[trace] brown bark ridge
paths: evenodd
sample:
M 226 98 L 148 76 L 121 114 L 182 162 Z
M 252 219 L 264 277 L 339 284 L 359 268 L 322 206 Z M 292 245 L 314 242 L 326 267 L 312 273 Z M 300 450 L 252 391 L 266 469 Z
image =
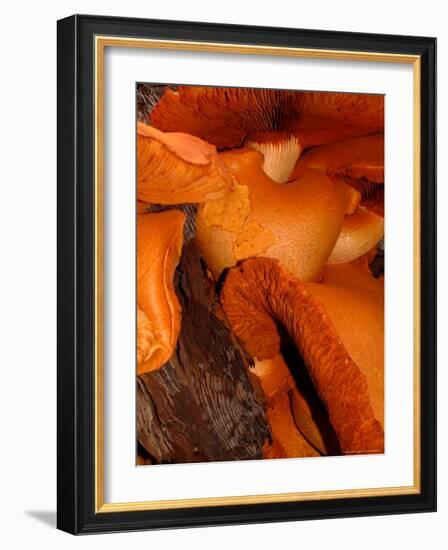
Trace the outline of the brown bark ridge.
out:
M 182 325 L 176 350 L 170 360 L 158 370 L 137 377 L 137 433 L 139 444 L 150 454 L 152 463 L 179 463 L 213 461 L 259 459 L 263 458 L 262 446 L 270 437 L 269 425 L 265 414 L 262 397 L 251 383 L 247 361 L 244 353 L 232 339 L 229 331 L 225 325 L 216 315 L 210 285 L 205 276 L 199 255 L 193 240 L 185 245 L 175 278 L 176 289 L 182 308 Z

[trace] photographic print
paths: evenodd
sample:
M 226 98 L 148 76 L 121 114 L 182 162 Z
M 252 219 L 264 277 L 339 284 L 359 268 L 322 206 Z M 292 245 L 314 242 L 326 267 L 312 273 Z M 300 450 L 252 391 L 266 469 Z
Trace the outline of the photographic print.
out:
M 138 83 L 136 87 L 136 190 L 136 263 L 137 465 L 147 465 L 373 454 L 384 452 L 384 96 L 371 94 Z
M 75 534 L 273 522 L 436 511 L 436 157 L 436 42 L 435 38 L 76 15 L 58 21 L 58 528 Z

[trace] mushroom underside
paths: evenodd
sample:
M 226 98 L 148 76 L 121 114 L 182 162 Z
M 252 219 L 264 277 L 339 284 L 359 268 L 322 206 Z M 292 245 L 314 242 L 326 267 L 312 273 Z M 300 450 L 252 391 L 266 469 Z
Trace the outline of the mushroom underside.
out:
M 324 404 L 341 449 L 344 454 L 377 453 L 384 451 L 384 437 L 383 428 L 372 407 L 380 404 L 371 402 L 367 376 L 348 353 L 322 305 L 313 295 L 309 288 L 292 277 L 273 260 L 262 257 L 245 261 L 229 271 L 223 286 L 221 299 L 229 324 L 248 352 L 258 359 L 266 359 L 274 356 L 282 349 L 281 330 L 285 330 L 298 350 L 320 399 Z
M 181 86 L 175 90 L 167 89 L 151 113 L 151 123 L 157 128 L 166 132 L 183 132 L 197 136 L 222 150 L 246 145 L 261 151 L 265 157 L 264 168 L 267 174 L 276 181 L 283 183 L 287 181 L 302 151 L 315 145 L 321 145 L 356 136 L 362 136 L 382 131 L 384 124 L 384 97 L 377 95 L 259 89 L 229 88 L 216 88 L 201 86 Z

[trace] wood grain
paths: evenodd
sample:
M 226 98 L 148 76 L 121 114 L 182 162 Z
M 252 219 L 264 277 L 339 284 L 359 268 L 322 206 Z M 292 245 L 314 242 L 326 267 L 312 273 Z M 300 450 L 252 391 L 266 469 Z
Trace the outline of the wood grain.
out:
M 182 326 L 176 350 L 169 362 L 157 371 L 140 375 L 137 380 L 137 425 L 138 441 L 151 457 L 153 463 L 174 463 L 253 459 L 262 458 L 262 446 L 270 437 L 269 425 L 265 415 L 262 395 L 251 381 L 248 358 L 232 339 L 226 326 L 216 315 L 216 307 L 211 290 L 211 283 L 206 279 L 199 255 L 193 240 L 185 245 L 176 276 L 177 293 L 182 306 Z

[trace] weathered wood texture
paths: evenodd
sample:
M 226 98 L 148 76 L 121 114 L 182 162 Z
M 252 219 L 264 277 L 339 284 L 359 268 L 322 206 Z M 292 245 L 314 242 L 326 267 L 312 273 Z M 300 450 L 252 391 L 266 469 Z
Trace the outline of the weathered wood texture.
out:
M 157 371 L 140 375 L 137 381 L 137 419 L 138 441 L 150 455 L 153 463 L 176 463 L 251 459 L 262 458 L 262 446 L 271 437 L 262 402 L 263 398 L 251 383 L 247 360 L 241 350 L 232 339 L 228 330 L 215 314 L 213 296 L 193 240 L 185 245 L 175 279 L 178 296 L 182 306 L 182 326 L 176 350 L 170 361 Z
M 138 83 L 136 88 L 137 106 L 137 119 L 142 122 L 146 123 L 150 123 L 150 116 L 153 109 L 166 89 L 168 87 L 176 90 L 176 86 L 168 86 L 166 84 L 156 84 Z

